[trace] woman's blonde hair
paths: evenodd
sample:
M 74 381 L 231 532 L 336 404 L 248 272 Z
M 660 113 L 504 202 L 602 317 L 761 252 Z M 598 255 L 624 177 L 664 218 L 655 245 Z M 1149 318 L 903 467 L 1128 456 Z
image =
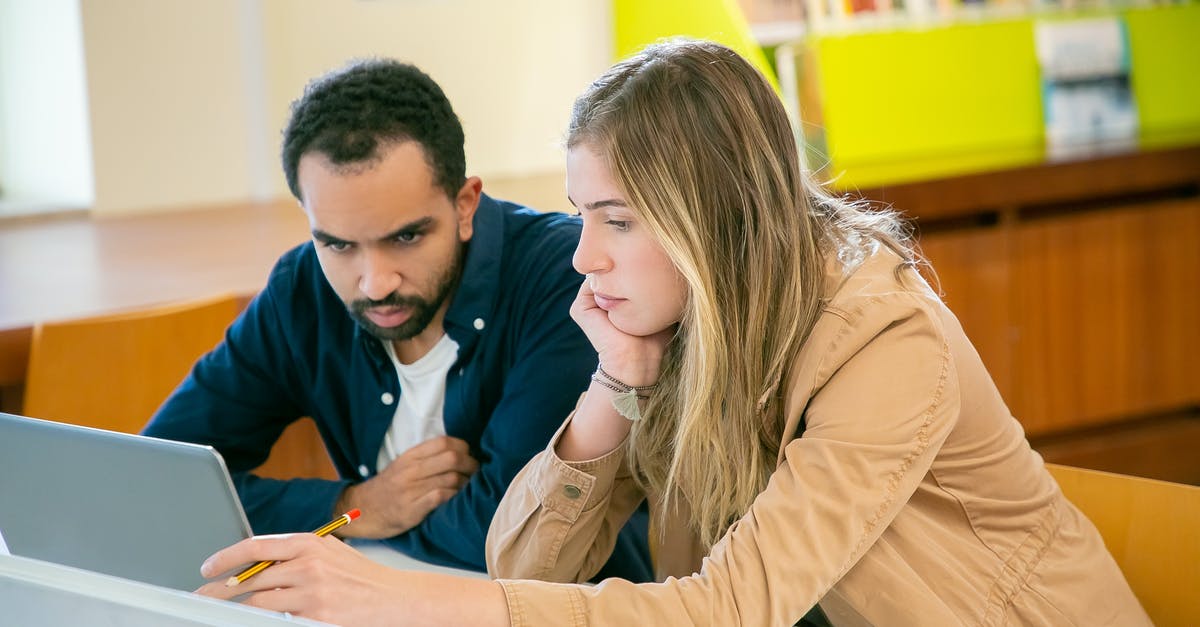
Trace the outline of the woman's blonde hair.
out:
M 678 269 L 690 292 L 676 335 L 669 344 L 659 387 L 631 432 L 630 457 L 635 476 L 647 493 L 660 495 L 668 505 L 681 496 L 690 508 L 692 526 L 706 547 L 715 543 L 731 522 L 743 515 L 775 469 L 783 422 L 780 386 L 821 311 L 826 259 L 849 252 L 861 255 L 872 241 L 883 242 L 912 260 L 904 228 L 892 213 L 875 212 L 827 193 L 803 171 L 794 132 L 779 98 L 762 75 L 732 50 L 710 41 L 676 40 L 653 45 L 610 69 L 576 100 L 567 136 L 568 148 L 584 145 L 605 161 L 626 199 Z

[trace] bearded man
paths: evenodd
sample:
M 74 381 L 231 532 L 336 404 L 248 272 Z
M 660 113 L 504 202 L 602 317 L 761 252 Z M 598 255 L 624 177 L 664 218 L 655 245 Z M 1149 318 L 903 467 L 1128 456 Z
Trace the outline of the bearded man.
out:
M 362 510 L 361 518 L 338 535 L 381 539 L 402 552 L 426 562 L 484 571 L 484 542 L 493 513 L 514 475 L 547 444 L 586 387 L 597 362 L 595 352 L 568 312 L 582 279 L 570 262 L 582 228 L 577 217 L 540 212 L 486 196 L 479 177 L 466 177 L 463 129 L 444 93 L 431 78 L 412 66 L 387 59 L 357 62 L 313 81 L 294 104 L 283 138 L 282 161 L 287 183 L 309 219 L 312 239 L 281 256 L 265 287 L 230 328 L 223 342 L 201 359 L 144 430 L 145 435 L 212 445 L 224 456 L 255 534 L 309 531 L 352 507 Z M 314 420 L 341 479 L 270 479 L 253 475 L 288 424 L 307 415 Z M 602 574 L 641 582 L 652 579 L 642 514 L 609 540 L 617 545 Z

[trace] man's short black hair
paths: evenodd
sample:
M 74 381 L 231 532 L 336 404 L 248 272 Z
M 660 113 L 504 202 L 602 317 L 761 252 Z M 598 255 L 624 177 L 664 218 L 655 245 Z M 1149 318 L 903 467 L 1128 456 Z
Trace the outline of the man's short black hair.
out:
M 453 200 L 465 182 L 464 134 L 460 123 L 443 91 L 430 77 L 412 65 L 385 59 L 370 59 L 356 62 L 314 80 L 307 85 L 301 98 L 293 103 L 290 119 L 284 131 L 282 161 L 288 185 L 293 195 L 302 201 L 297 178 L 298 163 L 304 154 L 315 151 L 324 155 L 335 165 L 366 165 L 381 157 L 379 147 L 406 140 L 416 141 L 422 146 L 436 182 Z

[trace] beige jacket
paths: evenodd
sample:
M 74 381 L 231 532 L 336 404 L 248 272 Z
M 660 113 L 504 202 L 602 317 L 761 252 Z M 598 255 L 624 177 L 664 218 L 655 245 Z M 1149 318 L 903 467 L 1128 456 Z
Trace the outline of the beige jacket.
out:
M 596 460 L 568 464 L 554 455 L 558 435 L 513 481 L 492 522 L 487 543 L 488 572 L 502 580 L 513 625 L 791 625 L 818 601 L 833 625 L 1148 625 L 1149 621 L 1091 523 L 1067 501 L 1026 440 L 954 316 L 911 267 L 898 271 L 900 259 L 883 247 L 847 276 L 831 272 L 827 285 L 828 301 L 793 369 L 785 401 L 787 425 L 776 472 L 750 509 L 706 555 L 683 523 L 671 524 L 655 554 L 660 583 L 636 585 L 613 578 L 593 587 L 545 583 L 587 581 L 607 559 L 620 526 L 644 497 L 631 479 L 621 447 Z M 806 426 L 801 438 L 793 438 L 803 418 Z M 653 517 L 657 497 L 649 494 Z

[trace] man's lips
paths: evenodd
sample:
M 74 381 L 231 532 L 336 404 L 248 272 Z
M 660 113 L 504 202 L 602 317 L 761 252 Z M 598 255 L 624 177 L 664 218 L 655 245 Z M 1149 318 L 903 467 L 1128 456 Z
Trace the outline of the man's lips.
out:
M 379 327 L 386 328 L 398 326 L 402 324 L 408 320 L 412 313 L 412 309 L 408 307 L 378 307 L 376 308 L 368 309 L 364 311 L 365 316 L 374 324 Z

